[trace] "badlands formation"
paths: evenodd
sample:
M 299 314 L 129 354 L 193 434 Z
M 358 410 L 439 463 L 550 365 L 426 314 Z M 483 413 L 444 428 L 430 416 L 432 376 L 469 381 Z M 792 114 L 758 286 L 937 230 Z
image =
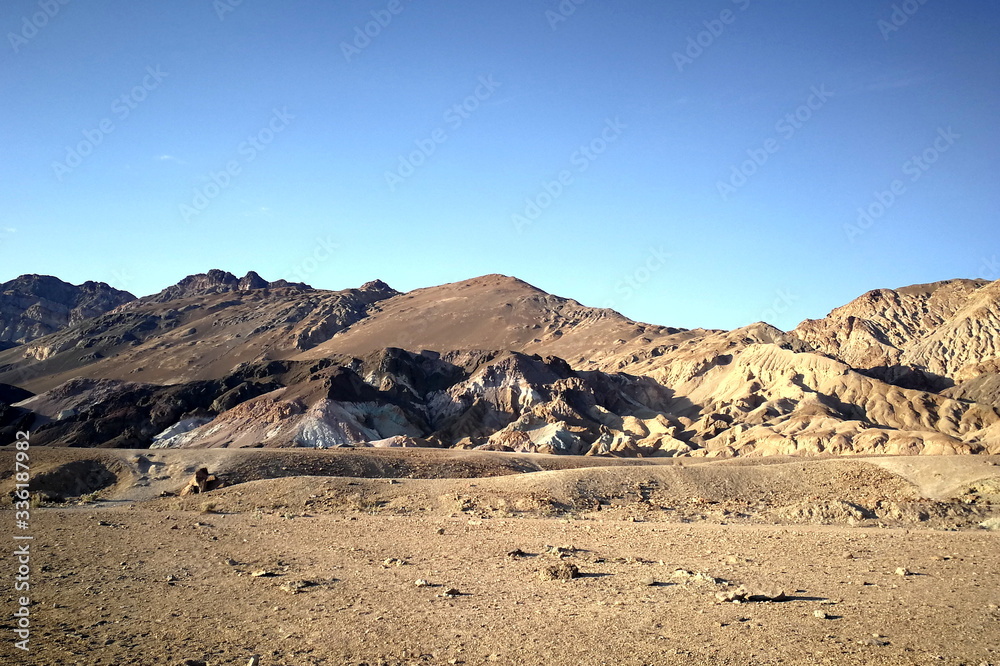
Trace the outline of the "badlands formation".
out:
M 190 277 L 156 295 L 120 303 L 123 294 L 85 285 L 89 299 L 68 314 L 51 303 L 76 302 L 64 297 L 27 303 L 21 290 L 4 292 L 0 303 L 10 340 L 21 344 L 0 353 L 0 382 L 34 394 L 4 403 L 0 434 L 8 440 L 16 429 L 32 428 L 37 444 L 115 448 L 417 446 L 580 455 L 720 457 L 810 454 L 945 454 L 1000 453 L 1000 282 L 958 280 L 868 293 L 828 314 L 785 333 L 762 321 L 733 331 L 680 329 L 634 322 L 611 310 L 589 308 L 500 274 L 401 294 L 379 281 L 343 291 L 320 291 L 303 284 L 269 283 L 253 272 L 241 279 L 220 270 Z M 44 283 L 54 279 L 26 276 L 7 284 Z

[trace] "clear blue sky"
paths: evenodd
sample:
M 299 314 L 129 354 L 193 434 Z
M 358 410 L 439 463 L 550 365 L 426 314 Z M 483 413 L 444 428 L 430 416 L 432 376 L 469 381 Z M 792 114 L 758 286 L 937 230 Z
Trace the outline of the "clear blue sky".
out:
M 632 318 L 666 325 L 732 328 L 764 318 L 786 329 L 874 288 L 998 273 L 1000 188 L 1000 5 L 990 0 L 910 2 L 911 15 L 893 13 L 893 1 L 791 2 L 751 0 L 585 0 L 564 18 L 558 0 L 319 1 L 207 0 L 150 1 L 7 0 L 0 11 L 2 80 L 0 184 L 0 281 L 26 272 L 52 274 L 73 282 L 103 280 L 143 296 L 210 267 L 304 280 L 320 288 L 346 288 L 379 277 L 402 291 L 497 272 L 520 277 L 546 290 L 595 306 L 611 305 Z M 399 159 L 418 150 L 418 141 L 435 149 L 410 174 Z M 859 206 L 879 214 L 859 226 Z M 518 230 L 514 215 L 537 218 Z

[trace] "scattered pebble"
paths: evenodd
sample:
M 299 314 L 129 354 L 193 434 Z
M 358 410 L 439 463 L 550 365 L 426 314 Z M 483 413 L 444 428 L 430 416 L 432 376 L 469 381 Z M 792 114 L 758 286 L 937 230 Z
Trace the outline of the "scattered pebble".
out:
M 693 581 L 713 584 L 717 585 L 726 583 L 727 581 L 712 576 L 703 572 L 695 572 L 682 569 L 678 569 L 673 572 L 673 577 L 683 578 L 687 578 Z
M 298 593 L 306 588 L 316 585 L 316 582 L 305 580 L 295 580 L 293 581 L 288 581 L 281 584 L 280 589 L 289 593 L 294 594 Z
M 430 584 L 427 580 L 423 579 L 417 579 L 414 584 L 418 587 L 426 587 L 430 586 Z
M 741 602 L 746 601 L 747 597 L 747 591 L 742 588 L 733 588 L 731 589 L 723 590 L 716 592 L 715 596 L 717 600 L 724 603 Z
M 561 557 L 566 557 L 577 552 L 576 548 L 572 546 L 546 546 L 548 553 Z
M 875 646 L 882 647 L 890 645 L 889 641 L 883 640 L 879 638 L 871 638 L 862 641 L 858 641 L 858 644 Z

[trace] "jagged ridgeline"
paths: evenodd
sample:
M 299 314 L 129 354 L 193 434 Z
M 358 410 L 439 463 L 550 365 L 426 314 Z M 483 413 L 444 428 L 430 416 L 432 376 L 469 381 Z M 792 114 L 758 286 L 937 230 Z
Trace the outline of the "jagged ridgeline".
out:
M 802 454 L 939 454 L 1000 452 L 1000 282 L 957 280 L 868 293 L 819 320 L 808 320 L 788 333 L 762 322 L 731 331 L 674 328 L 635 322 L 611 310 L 591 308 L 547 293 L 515 278 L 493 275 L 401 294 L 379 280 L 340 292 L 215 270 L 189 277 L 155 295 L 139 298 L 95 282 L 76 287 L 46 276 L 23 276 L 2 285 L 0 296 L 0 441 L 13 441 L 14 430 L 32 428 L 32 444 L 118 448 L 412 446 L 476 448 L 503 451 L 630 456 L 712 456 Z

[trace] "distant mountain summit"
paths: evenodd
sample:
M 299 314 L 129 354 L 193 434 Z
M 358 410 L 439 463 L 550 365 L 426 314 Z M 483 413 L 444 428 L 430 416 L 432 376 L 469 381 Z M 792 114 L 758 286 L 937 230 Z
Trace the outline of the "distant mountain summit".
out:
M 163 303 L 192 296 L 201 296 L 231 292 L 273 288 L 291 288 L 303 291 L 314 291 L 312 286 L 302 283 L 293 283 L 283 280 L 268 282 L 257 273 L 251 270 L 242 278 L 237 278 L 234 274 L 218 269 L 213 269 L 205 273 L 190 275 L 184 278 L 177 283 L 155 294 L 138 299 L 138 303 Z
M 28 274 L 0 284 L 0 342 L 5 342 L 9 346 L 25 343 L 109 311 L 136 298 L 130 293 L 113 288 L 102 282 L 87 281 L 80 285 L 74 285 L 51 276 Z

